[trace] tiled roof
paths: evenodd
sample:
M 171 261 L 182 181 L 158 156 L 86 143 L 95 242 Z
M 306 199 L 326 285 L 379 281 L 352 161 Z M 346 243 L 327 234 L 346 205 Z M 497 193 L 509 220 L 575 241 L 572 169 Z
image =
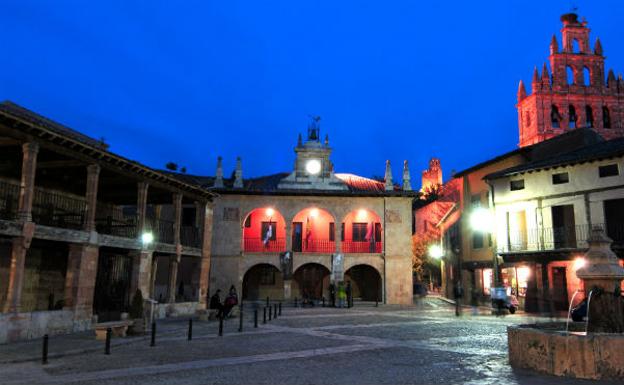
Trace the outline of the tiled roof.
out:
M 556 167 L 588 162 L 615 157 L 624 156 L 624 137 L 610 140 L 588 145 L 574 150 L 554 155 L 550 157 L 522 165 L 516 166 L 487 175 L 484 179 L 494 179 L 530 171 L 534 171 Z
M 94 139 L 77 131 L 44 117 L 36 113 L 9 101 L 0 102 L 0 111 L 21 119 L 33 124 L 44 127 L 51 131 L 55 132 L 62 135 L 71 137 L 71 138 L 86 144 L 106 150 L 108 147 L 105 143 Z
M 385 192 L 385 183 L 372 179 L 348 173 L 336 173 L 335 176 L 346 184 L 350 191 L 366 191 Z

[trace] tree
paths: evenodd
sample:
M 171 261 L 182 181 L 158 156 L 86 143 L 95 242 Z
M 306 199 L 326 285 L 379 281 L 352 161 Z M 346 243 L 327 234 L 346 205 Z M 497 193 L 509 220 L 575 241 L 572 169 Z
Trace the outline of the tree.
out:
M 176 163 L 169 161 L 171 162 L 166 163 L 165 168 L 172 171 L 176 171 L 178 169 L 178 165 Z
M 428 248 L 434 239 L 430 236 L 425 234 L 417 234 L 412 235 L 412 263 L 413 271 L 416 275 L 418 280 L 421 281 L 423 273 L 424 265 L 426 264 L 428 256 Z

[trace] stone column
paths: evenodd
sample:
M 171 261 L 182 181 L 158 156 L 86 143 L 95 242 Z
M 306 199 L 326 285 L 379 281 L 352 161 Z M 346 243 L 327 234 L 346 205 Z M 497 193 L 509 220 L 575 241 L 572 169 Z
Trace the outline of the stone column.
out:
M 170 257 L 169 273 L 168 292 L 168 303 L 176 303 L 176 285 L 179 260 L 177 254 Z
M 137 222 L 139 237 L 143 234 L 146 229 L 146 214 L 148 191 L 149 183 L 141 181 L 137 185 Z M 150 230 L 154 231 L 154 229 L 150 229 Z
M 335 249 L 335 253 L 341 253 L 342 247 L 341 243 L 342 223 L 335 223 L 334 226 L 334 231 Z
M 203 208 L 200 213 L 200 215 L 203 219 L 202 238 L 202 255 L 200 264 L 199 287 L 199 303 L 201 308 L 206 306 L 207 296 L 209 292 L 209 282 L 211 258 L 212 225 L 213 221 L 213 206 L 211 202 L 210 204 L 203 204 Z
M 292 251 L 292 234 L 293 228 L 292 223 L 287 223 L 286 222 L 284 232 L 285 230 L 285 245 L 286 251 Z
M 182 201 L 183 195 L 180 193 L 174 193 L 173 196 L 174 220 L 174 244 L 179 246 L 180 242 L 181 223 L 182 217 Z
M 97 204 L 98 183 L 99 181 L 100 166 L 96 164 L 92 164 L 87 167 L 86 201 L 87 201 L 85 220 L 84 227 L 86 231 L 95 231 L 96 228 L 95 223 Z
M 23 156 L 21 181 L 19 201 L 18 217 L 20 221 L 25 222 L 32 221 L 32 207 L 34 196 L 35 179 L 37 158 L 39 147 L 38 143 L 34 142 L 23 143 L 22 148 Z
M 152 266 L 153 250 L 142 250 L 131 253 L 133 263 L 132 270 L 132 278 L 130 288 L 130 298 L 132 299 L 137 289 L 141 290 L 143 298 L 148 298 L 151 292 L 152 280 Z
M 93 311 L 93 302 L 98 263 L 99 249 L 96 245 L 74 244 L 70 244 L 68 257 L 67 272 L 65 280 L 65 308 L 74 310 L 74 319 L 79 320 L 90 321 Z
M 11 262 L 10 267 L 6 301 L 2 312 L 19 312 L 21 308 L 21 300 L 24 276 L 24 268 L 26 255 L 30 244 L 30 238 L 21 237 L 13 238 L 11 254 Z
M 150 284 L 149 293 L 146 295 L 150 298 L 157 300 L 155 297 L 155 283 L 158 266 L 158 258 L 157 258 L 152 255 L 152 263 L 151 267 Z

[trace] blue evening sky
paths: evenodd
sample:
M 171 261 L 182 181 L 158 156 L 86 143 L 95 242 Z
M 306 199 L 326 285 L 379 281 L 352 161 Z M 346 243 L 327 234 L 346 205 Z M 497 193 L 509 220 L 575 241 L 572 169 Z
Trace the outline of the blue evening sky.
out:
M 518 135 L 515 105 L 518 80 L 529 83 L 534 66 L 542 67 L 553 32 L 560 38 L 560 16 L 576 4 L 592 30 L 592 43 L 600 36 L 609 68 L 624 70 L 624 44 L 622 24 L 624 1 L 529 1 L 525 0 L 471 1 L 366 1 L 362 0 L 288 1 L 60 1 L 0 0 L 1 57 L 0 62 L 0 100 L 8 99 L 94 137 L 104 137 L 113 151 L 159 169 L 169 160 L 186 167 L 192 174 L 213 174 L 218 154 L 223 156 L 226 176 L 233 170 L 237 154 L 243 157 L 244 177 L 292 170 L 297 133 L 305 133 L 310 114 L 321 115 L 321 135 L 329 134 L 336 172 L 353 172 L 364 176 L 383 175 L 385 159 L 391 159 L 395 180 L 399 179 L 403 160 L 409 159 L 415 186 L 419 186 L 420 173 L 432 155 L 441 158 L 446 178 L 452 169 L 460 170 L 516 147 Z

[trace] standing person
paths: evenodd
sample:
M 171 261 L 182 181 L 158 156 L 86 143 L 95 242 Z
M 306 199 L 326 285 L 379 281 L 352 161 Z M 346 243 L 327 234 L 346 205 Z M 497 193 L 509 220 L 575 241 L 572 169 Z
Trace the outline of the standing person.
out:
M 238 298 L 236 290 L 234 285 L 232 285 L 226 298 L 224 304 L 224 317 L 227 317 L 230 313 L 233 307 L 237 305 L 238 305 Z
M 338 284 L 338 307 L 341 308 L 345 307 L 345 301 L 347 297 L 343 281 Z
M 347 303 L 347 307 L 349 308 L 353 306 L 353 302 L 352 291 L 351 282 L 349 281 L 347 281 L 346 290 L 345 288 L 346 293 Z
M 330 302 L 331 307 L 335 307 L 336 305 L 336 288 L 334 283 L 333 282 L 329 284 Z
M 219 318 L 223 316 L 223 312 L 224 308 L 223 304 L 221 302 L 220 295 L 221 291 L 219 288 L 215 293 L 210 299 L 209 309 L 216 309 L 217 313 L 216 317 Z

